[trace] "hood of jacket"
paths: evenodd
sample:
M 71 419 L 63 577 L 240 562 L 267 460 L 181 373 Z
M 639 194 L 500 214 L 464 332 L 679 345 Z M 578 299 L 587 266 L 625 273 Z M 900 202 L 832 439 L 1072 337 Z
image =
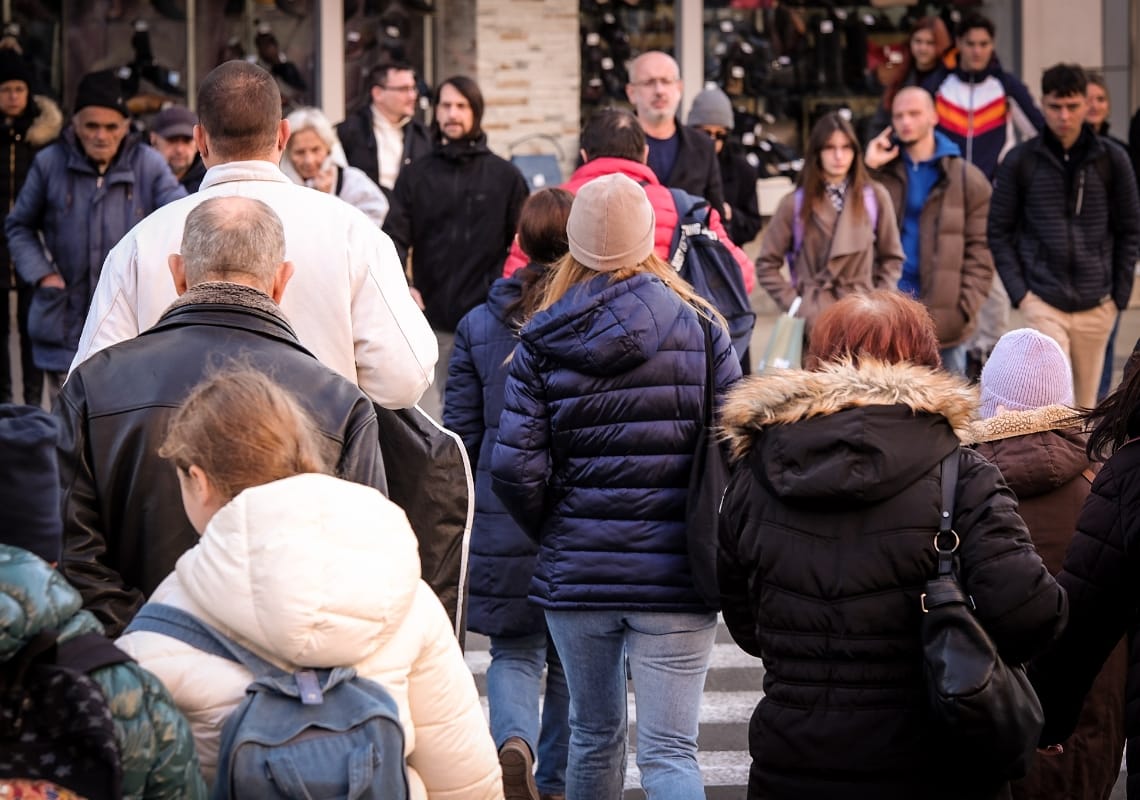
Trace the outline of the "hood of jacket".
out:
M 683 300 L 657 278 L 645 273 L 640 273 L 614 283 L 609 275 L 601 274 L 573 288 L 549 308 L 535 314 L 521 332 L 521 338 L 539 354 L 569 368 L 594 376 L 624 373 L 643 363 L 657 353 L 662 341 L 676 322 Z
M 1091 465 L 1086 452 L 1087 438 L 1075 424 L 1075 410 L 1062 404 L 1021 411 L 1007 411 L 975 423 L 972 430 L 987 458 L 999 467 L 1004 478 L 1020 499 L 1050 493 L 1076 478 Z
M 489 288 L 485 304 L 489 312 L 501 323 L 509 326 L 507 310 L 510 305 L 518 300 L 522 293 L 522 284 L 519 278 L 524 272 L 520 270 L 510 277 L 495 280 Z
M 42 148 L 56 139 L 60 136 L 63 124 L 63 115 L 58 105 L 51 99 L 45 96 L 35 95 L 29 103 L 24 115 L 17 120 L 17 126 L 21 127 L 26 119 L 27 124 L 24 134 L 28 144 L 35 148 Z
M 441 139 L 437 140 L 435 153 L 446 159 L 459 161 L 492 153 L 487 144 L 487 138 L 485 133 L 480 132 L 473 137 L 466 137 L 461 139 L 444 141 Z
M 101 627 L 89 613 L 81 610 L 82 600 L 78 592 L 65 579 L 62 574 L 37 556 L 25 550 L 7 545 L 0 545 L 0 663 L 7 661 L 31 639 L 42 631 L 56 630 L 62 640 L 82 632 L 102 632 Z
M 302 474 L 245 490 L 215 514 L 197 545 L 182 556 L 175 567 L 178 579 L 189 596 L 207 615 L 264 654 L 290 665 L 319 668 L 359 663 L 390 641 L 410 610 L 420 577 L 417 541 L 402 510 L 374 489 L 324 475 Z
M 970 424 L 976 412 L 977 396 L 965 381 L 949 374 L 920 366 L 863 361 L 857 366 L 850 363 L 829 364 L 817 371 L 784 371 L 746 379 L 728 394 L 720 419 L 734 459 L 746 459 L 777 496 L 789 501 L 820 502 L 853 507 L 873 503 L 894 496 L 918 479 L 960 443 L 972 442 Z

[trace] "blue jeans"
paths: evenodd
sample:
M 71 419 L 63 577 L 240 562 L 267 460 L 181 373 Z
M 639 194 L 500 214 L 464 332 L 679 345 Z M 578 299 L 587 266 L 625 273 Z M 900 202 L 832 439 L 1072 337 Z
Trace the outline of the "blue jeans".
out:
M 497 750 L 511 737 L 519 737 L 526 742 L 537 762 L 535 778 L 539 792 L 549 794 L 560 794 L 564 792 L 570 732 L 569 723 L 569 694 L 562 665 L 555 647 L 545 632 L 523 637 L 490 637 L 491 662 L 487 672 L 487 693 L 490 716 L 490 728 Z M 547 669 L 546 688 L 540 722 L 539 706 L 540 684 L 544 665 Z
M 566 789 L 567 800 L 620 800 L 623 794 L 626 759 L 627 720 L 625 655 L 628 659 L 634 689 L 637 718 L 637 761 L 648 800 L 693 800 L 706 797 L 697 760 L 697 741 L 701 700 L 715 634 L 716 614 L 615 611 L 560 611 L 546 610 L 548 627 L 561 655 L 571 696 L 570 711 L 571 736 Z
M 966 370 L 966 362 L 967 348 L 965 344 L 961 344 L 956 346 L 941 349 L 940 353 L 943 369 L 947 372 L 961 376 L 965 376 Z

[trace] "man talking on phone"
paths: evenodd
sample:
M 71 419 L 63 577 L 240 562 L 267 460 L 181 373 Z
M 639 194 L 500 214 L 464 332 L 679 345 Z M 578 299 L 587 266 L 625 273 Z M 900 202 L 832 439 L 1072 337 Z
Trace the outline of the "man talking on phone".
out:
M 982 171 L 962 158 L 958 145 L 936 129 L 938 119 L 932 96 L 920 87 L 908 87 L 899 91 L 892 104 L 892 124 L 868 144 L 864 159 L 873 176 L 888 190 L 897 216 L 905 260 L 898 288 L 926 305 L 934 319 L 945 370 L 965 375 L 967 340 L 976 325 L 978 311 L 989 292 L 994 274 L 993 260 L 987 244 L 986 229 L 992 186 Z

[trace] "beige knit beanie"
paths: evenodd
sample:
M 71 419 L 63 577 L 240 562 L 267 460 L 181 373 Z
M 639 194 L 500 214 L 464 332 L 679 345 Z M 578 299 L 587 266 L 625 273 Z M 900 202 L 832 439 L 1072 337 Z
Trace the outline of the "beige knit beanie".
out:
M 570 252 L 575 259 L 589 268 L 603 273 L 639 264 L 654 251 L 655 214 L 643 187 L 624 175 L 613 174 L 593 179 L 579 188 L 571 208 L 567 224 L 567 235 Z

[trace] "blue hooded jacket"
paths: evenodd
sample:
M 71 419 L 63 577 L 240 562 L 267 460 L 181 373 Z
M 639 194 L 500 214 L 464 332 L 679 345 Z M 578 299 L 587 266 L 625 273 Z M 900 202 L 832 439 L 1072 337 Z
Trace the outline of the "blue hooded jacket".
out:
M 513 521 L 491 487 L 491 458 L 498 431 L 509 362 L 519 338 L 506 309 L 522 295 L 521 271 L 492 283 L 486 302 L 464 315 L 457 328 L 445 391 L 443 423 L 462 438 L 475 472 L 475 509 L 469 548 L 468 609 L 467 629 L 490 636 L 517 637 L 546 631 L 542 609 L 528 601 L 528 590 L 538 550 L 537 544 Z
M 941 176 L 938 160 L 948 156 L 961 157 L 960 147 L 946 135 L 936 130 L 934 134 L 935 142 L 935 151 L 931 158 L 916 164 L 912 162 L 906 149 L 902 148 L 902 158 L 907 170 L 905 207 L 900 226 L 900 237 L 905 256 L 902 274 L 898 286 L 899 290 L 917 299 L 920 295 L 920 222 L 922 210 L 930 192 Z
M 519 525 L 540 543 L 538 559 L 529 597 L 544 608 L 707 612 L 692 585 L 686 545 L 685 510 L 692 459 L 701 423 L 706 362 L 704 336 L 695 310 L 655 276 L 640 273 L 616 282 L 605 273 L 576 286 L 552 306 L 536 314 L 525 327 L 509 368 L 498 440 L 492 458 L 492 488 Z M 740 377 L 740 364 L 725 330 L 712 325 L 716 402 Z

